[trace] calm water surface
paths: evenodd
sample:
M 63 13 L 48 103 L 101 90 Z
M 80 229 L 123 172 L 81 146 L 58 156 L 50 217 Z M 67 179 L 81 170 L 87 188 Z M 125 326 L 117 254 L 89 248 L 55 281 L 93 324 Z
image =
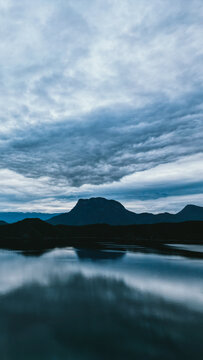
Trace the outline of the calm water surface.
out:
M 38 256 L 33 253 L 26 256 L 19 252 L 0 251 L 0 360 L 86 360 L 94 360 L 123 359 L 127 360 L 170 359 L 203 359 L 203 260 L 198 260 L 177 256 L 171 256 L 124 251 L 105 251 L 77 249 L 56 249 Z

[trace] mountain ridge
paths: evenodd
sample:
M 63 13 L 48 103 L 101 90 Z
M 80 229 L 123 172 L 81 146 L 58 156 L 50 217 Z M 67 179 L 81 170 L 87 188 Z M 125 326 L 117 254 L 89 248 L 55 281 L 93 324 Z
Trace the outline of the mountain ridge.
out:
M 190 204 L 185 206 L 182 210 L 175 214 L 171 214 L 167 212 L 157 214 L 147 213 L 142 213 L 138 214 L 128 210 L 119 202 L 115 200 L 110 200 L 100 197 L 95 197 L 88 199 L 79 199 L 75 206 L 68 212 L 50 218 L 47 222 L 53 225 L 74 225 L 78 226 L 85 225 L 98 224 L 121 225 L 148 224 L 153 224 L 167 222 L 171 222 L 198 221 L 203 221 L 203 207 Z
M 48 220 L 49 219 L 54 216 L 58 215 L 60 214 L 54 213 L 50 213 L 32 212 L 0 212 L 0 221 L 3 221 L 7 223 L 14 223 L 22 220 L 28 218 L 39 218 L 44 221 Z

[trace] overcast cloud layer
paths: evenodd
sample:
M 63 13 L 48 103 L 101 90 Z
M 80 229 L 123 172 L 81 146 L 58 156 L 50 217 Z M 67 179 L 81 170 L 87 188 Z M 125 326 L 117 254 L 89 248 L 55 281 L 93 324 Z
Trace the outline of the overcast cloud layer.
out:
M 189 202 L 203 205 L 203 136 L 203 23 L 203 0 L 153 0 L 73 0 L 0 0 L 0 210 L 64 211 L 72 206 L 78 197 L 104 196 L 122 201 L 129 208 L 138 212 L 148 210 L 157 212 L 163 210 L 176 211 Z

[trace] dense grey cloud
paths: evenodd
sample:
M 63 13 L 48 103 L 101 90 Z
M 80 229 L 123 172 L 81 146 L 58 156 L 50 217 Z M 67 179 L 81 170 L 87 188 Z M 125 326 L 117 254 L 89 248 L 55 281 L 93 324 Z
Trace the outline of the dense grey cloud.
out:
M 201 112 L 196 110 L 196 106 L 184 104 L 184 111 L 180 105 L 170 109 L 168 114 L 168 106 L 156 104 L 145 110 L 129 111 L 122 109 L 118 115 L 114 111 L 108 112 L 103 109 L 79 120 L 75 119 L 51 124 L 33 125 L 17 131 L 12 138 L 6 137 L 1 146 L 1 166 L 31 177 L 49 176 L 55 183 L 65 178 L 70 186 L 80 186 L 84 184 L 100 184 L 118 180 L 122 177 L 136 171 L 142 171 L 162 163 L 174 161 L 182 156 L 194 154 L 203 150 L 202 135 L 203 125 Z
M 202 193 L 202 175 L 194 171 L 194 178 L 189 181 L 183 176 L 171 181 L 154 181 L 142 188 L 135 181 L 135 187 L 120 184 L 127 176 L 141 173 L 143 177 L 158 166 L 165 165 L 159 169 L 161 178 L 168 164 L 176 164 L 183 159 L 188 159 L 187 166 L 191 166 L 193 162 L 191 157 L 202 153 L 203 113 L 202 89 L 203 79 L 202 63 L 203 57 L 202 23 L 203 5 L 201 1 L 163 1 L 156 0 L 151 3 L 145 0 L 109 1 L 70 1 L 36 0 L 34 4 L 27 0 L 6 0 L 0 2 L 0 55 L 0 169 L 6 171 L 16 179 L 16 189 L 3 183 L 3 191 L 0 198 L 14 204 L 16 200 L 24 206 L 27 201 L 43 201 L 52 198 L 63 206 L 62 201 L 73 201 L 78 196 L 99 195 L 116 197 L 123 200 L 132 199 L 148 200 L 172 196 L 196 195 Z M 29 184 L 29 191 L 19 190 L 20 175 L 22 183 Z

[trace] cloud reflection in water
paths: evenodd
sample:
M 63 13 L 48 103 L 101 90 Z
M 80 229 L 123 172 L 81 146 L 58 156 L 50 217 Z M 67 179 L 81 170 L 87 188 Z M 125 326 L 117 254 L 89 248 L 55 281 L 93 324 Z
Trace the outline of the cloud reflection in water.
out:
M 21 359 L 31 360 L 42 359 L 82 359 L 94 360 L 111 358 L 122 359 L 174 359 L 201 359 L 203 351 L 201 340 L 201 336 L 203 329 L 203 295 L 202 291 L 203 265 L 200 261 L 146 254 L 128 254 L 115 261 L 111 259 L 94 262 L 89 260 L 80 262 L 74 250 L 55 250 L 36 258 L 32 257 L 25 257 L 19 254 L 4 251 L 0 253 L 0 350 L 6 360 Z

